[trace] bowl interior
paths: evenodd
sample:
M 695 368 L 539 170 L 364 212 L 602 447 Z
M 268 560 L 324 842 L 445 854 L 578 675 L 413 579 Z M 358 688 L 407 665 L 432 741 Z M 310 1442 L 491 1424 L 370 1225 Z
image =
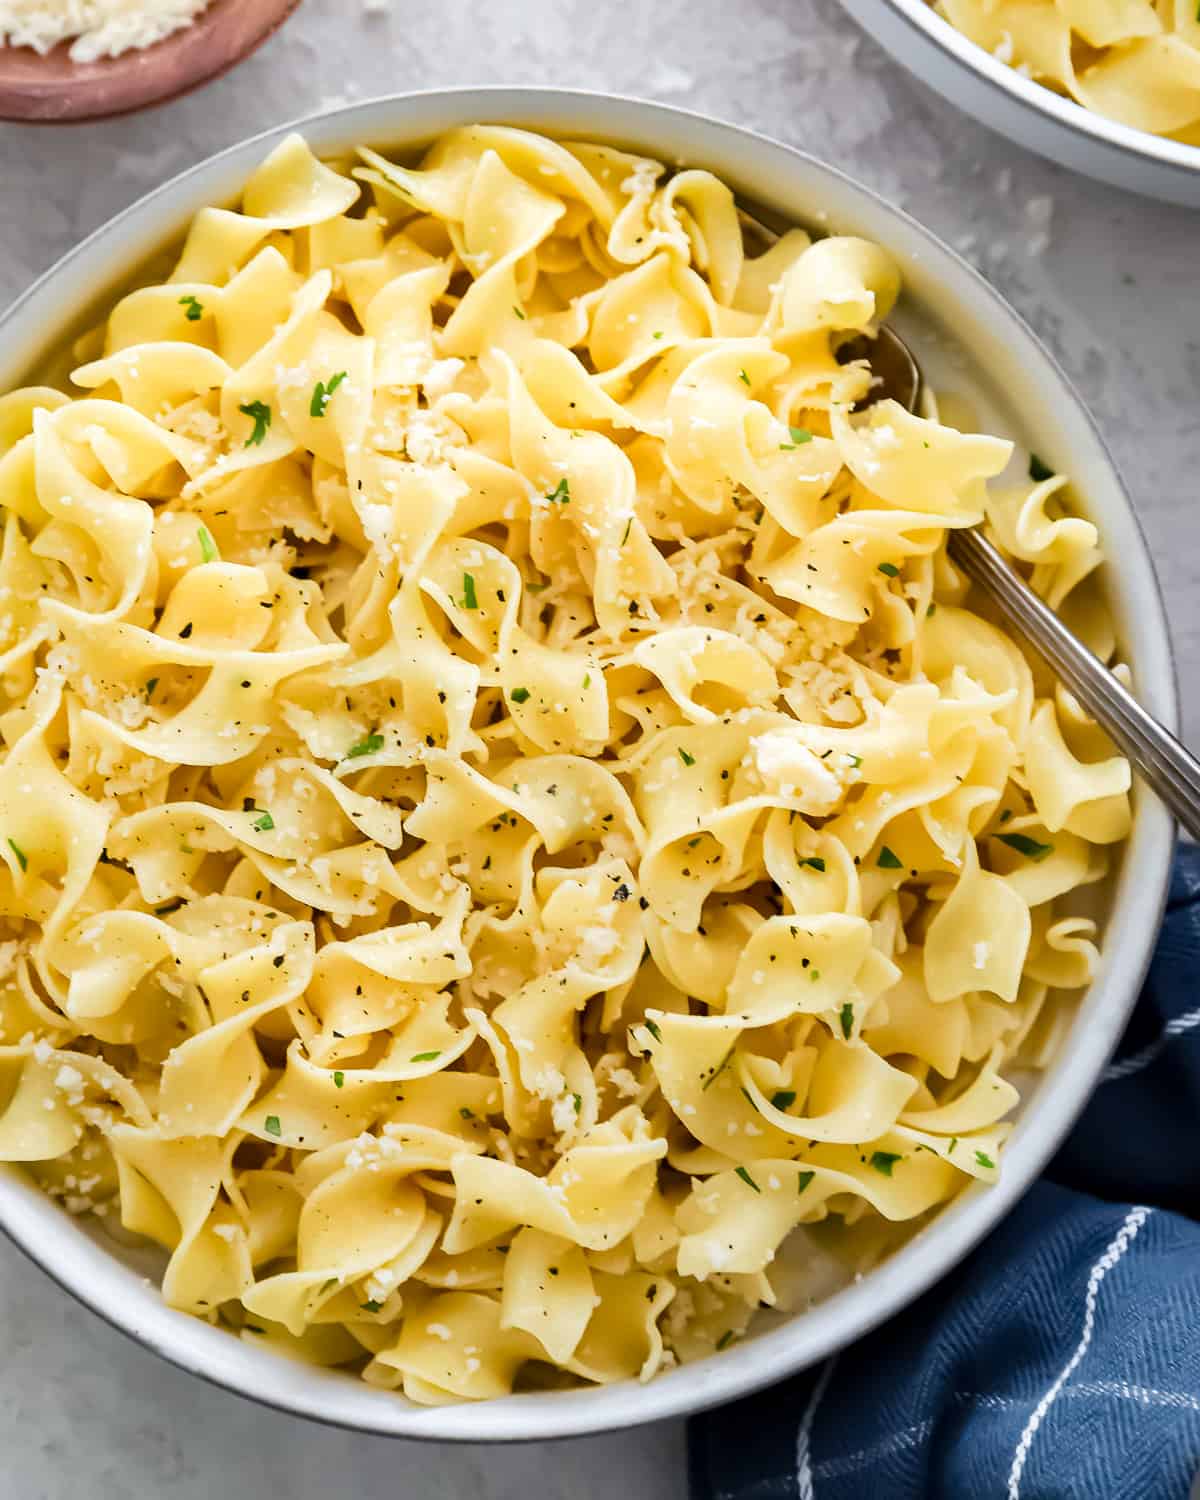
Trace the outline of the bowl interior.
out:
M 1134 831 L 1111 883 L 1102 965 L 1062 1053 L 1025 1102 L 998 1187 L 970 1189 L 863 1282 L 706 1360 L 665 1373 L 645 1388 L 631 1385 L 520 1395 L 481 1405 L 424 1409 L 339 1374 L 296 1365 L 163 1305 L 139 1257 L 124 1261 L 15 1171 L 0 1172 L 0 1226 L 62 1286 L 114 1324 L 182 1367 L 233 1390 L 300 1415 L 383 1434 L 465 1440 L 531 1439 L 581 1434 L 687 1413 L 743 1394 L 815 1361 L 857 1337 L 919 1294 L 967 1251 L 1027 1187 L 1073 1122 L 1123 1027 L 1149 956 L 1164 897 L 1172 837 L 1170 821 L 1156 802 L 1138 789 Z M 907 286 L 900 322 L 936 385 L 967 397 L 988 429 L 1011 436 L 1069 472 L 1112 560 L 1106 583 L 1120 639 L 1144 705 L 1170 725 L 1176 718 L 1174 679 L 1161 597 L 1137 522 L 1097 430 L 1056 366 L 1019 319 L 977 274 L 918 225 L 836 171 L 802 154 L 728 125 L 659 105 L 565 91 L 476 88 L 370 101 L 299 122 L 314 150 L 334 153 L 360 142 L 408 152 L 457 124 L 492 122 L 633 146 L 664 161 L 709 167 L 743 195 L 785 219 L 878 240 L 897 258 Z M 290 127 L 282 127 L 232 149 L 158 189 L 78 247 L 19 300 L 0 325 L 0 391 L 19 383 L 149 258 L 178 235 L 199 206 L 231 200 L 252 168 Z

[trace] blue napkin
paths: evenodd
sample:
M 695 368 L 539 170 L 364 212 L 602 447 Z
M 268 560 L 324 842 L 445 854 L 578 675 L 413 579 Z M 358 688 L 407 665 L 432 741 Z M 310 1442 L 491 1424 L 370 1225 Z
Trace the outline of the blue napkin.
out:
M 766 1392 L 692 1421 L 689 1434 L 691 1500 L 1186 1500 L 1200 1465 L 1200 901 L 1200 848 L 1186 845 L 1178 851 L 1166 920 L 1148 979 L 1121 1046 L 1078 1125 L 1043 1177 L 978 1251 L 907 1311 L 827 1363 Z

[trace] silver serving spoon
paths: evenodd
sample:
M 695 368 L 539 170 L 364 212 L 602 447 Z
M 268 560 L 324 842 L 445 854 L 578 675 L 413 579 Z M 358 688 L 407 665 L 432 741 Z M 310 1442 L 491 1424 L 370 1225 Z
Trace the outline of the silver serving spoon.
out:
M 990 597 L 1009 624 L 1042 658 L 1108 735 L 1192 838 L 1200 840 L 1200 762 L 1168 730 L 1154 719 L 1101 661 L 1067 627 L 1013 569 L 977 526 L 950 531 L 948 546 L 950 558 Z M 924 382 L 919 364 L 903 340 L 884 325 L 873 338 L 858 337 L 842 347 L 839 359 L 867 359 L 876 381 L 861 407 L 889 397 L 916 414 Z M 779 236 L 758 218 L 739 208 L 742 226 L 768 245 Z
M 950 531 L 948 543 L 949 557 L 990 597 L 1010 625 L 1036 651 L 1110 737 L 1191 836 L 1200 840 L 1200 762 L 1163 726 L 1144 709 L 1109 669 L 1077 638 L 1007 562 L 978 526 Z M 923 380 L 918 362 L 903 341 L 890 329 L 883 326 L 864 352 L 876 379 L 868 401 L 891 397 L 914 413 L 919 403 Z

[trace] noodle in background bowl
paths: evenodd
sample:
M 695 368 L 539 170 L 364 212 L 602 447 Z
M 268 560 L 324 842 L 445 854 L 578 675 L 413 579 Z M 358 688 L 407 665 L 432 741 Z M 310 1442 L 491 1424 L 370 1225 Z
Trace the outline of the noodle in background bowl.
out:
M 1140 786 L 1135 789 L 1133 830 L 1103 894 L 1108 907 L 1099 969 L 1059 1055 L 1027 1094 L 996 1187 L 972 1186 L 878 1269 L 809 1310 L 778 1318 L 717 1355 L 667 1372 L 649 1383 L 525 1393 L 475 1405 L 420 1407 L 340 1373 L 294 1363 L 163 1304 L 143 1253 L 128 1253 L 64 1211 L 17 1169 L 0 1171 L 0 1228 L 66 1290 L 144 1346 L 215 1384 L 291 1413 L 381 1435 L 479 1441 L 544 1439 L 608 1430 L 685 1414 L 741 1396 L 829 1355 L 901 1309 L 957 1263 L 1029 1186 L 1074 1122 L 1123 1028 L 1150 956 L 1165 896 L 1174 830 L 1164 809 Z M 1135 515 L 1095 425 L 1057 366 L 1017 316 L 977 274 L 918 225 L 830 167 L 747 131 L 665 106 L 581 92 L 497 88 L 441 91 L 363 102 L 298 122 L 318 155 L 366 145 L 410 153 L 448 130 L 467 123 L 502 123 L 637 148 L 664 161 L 706 167 L 778 218 L 878 240 L 895 259 L 906 283 L 898 321 L 936 383 L 967 396 L 990 431 L 1018 438 L 1067 473 L 1102 537 L 1109 608 L 1140 699 L 1172 728 L 1177 716 L 1175 682 L 1162 600 Z M 68 254 L 0 319 L 0 391 L 14 387 L 117 294 L 140 265 L 178 236 L 199 207 L 232 201 L 255 166 L 295 125 L 289 124 L 234 147 L 157 189 Z
M 1048 159 L 1120 188 L 1190 207 L 1200 207 L 1200 148 L 1131 128 L 1091 111 L 1024 76 L 986 52 L 938 15 L 925 0 L 842 0 L 847 12 L 867 33 L 916 76 L 975 119 Z

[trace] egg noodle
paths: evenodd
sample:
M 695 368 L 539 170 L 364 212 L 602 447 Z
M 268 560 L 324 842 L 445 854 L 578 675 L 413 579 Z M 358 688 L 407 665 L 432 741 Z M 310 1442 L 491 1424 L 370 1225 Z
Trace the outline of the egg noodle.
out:
M 1133 128 L 1200 146 L 1200 9 L 1195 0 L 931 0 L 939 14 L 965 35 L 1004 62 L 1093 111 Z
M 634 1378 L 726 1345 L 786 1293 L 782 1241 L 860 1271 L 972 1179 L 994 1180 L 1017 1091 L 1004 1071 L 1051 1055 L 1093 967 L 1095 924 L 1059 899 L 1099 878 L 1129 825 L 1129 770 L 1073 702 L 971 603 L 944 550 L 948 531 L 986 518 L 1002 546 L 1105 656 L 1114 649 L 1103 609 L 1075 588 L 1100 561 L 1094 526 L 1067 513 L 1061 476 L 999 482 L 1013 445 L 881 402 L 856 413 L 872 377 L 839 347 L 886 316 L 900 291 L 896 267 L 873 243 L 792 231 L 751 260 L 729 190 L 711 175 L 503 127 L 452 132 L 411 170 L 369 150 L 327 166 L 293 135 L 248 181 L 240 208 L 200 211 L 170 274 L 124 295 L 63 366 L 62 385 L 24 388 L 0 400 L 1 567 L 0 1159 L 25 1163 L 65 1208 L 164 1247 L 167 1302 L 318 1363 L 349 1366 L 420 1403 L 498 1396 L 522 1385 Z

